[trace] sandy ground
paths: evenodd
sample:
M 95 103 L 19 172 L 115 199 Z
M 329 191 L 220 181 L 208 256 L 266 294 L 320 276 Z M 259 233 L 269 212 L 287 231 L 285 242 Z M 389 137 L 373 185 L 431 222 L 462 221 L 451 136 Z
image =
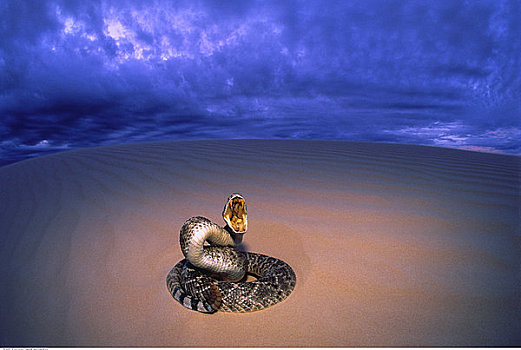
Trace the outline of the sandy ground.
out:
M 140 144 L 76 150 L 28 160 L 0 168 L 0 268 L 1 290 L 0 345 L 8 346 L 347 346 L 521 345 L 521 298 L 520 157 L 507 156 L 415 146 L 313 141 L 247 141 L 232 140 Z M 286 301 L 264 311 L 247 314 L 201 314 L 183 308 L 167 292 L 165 278 L 172 266 L 182 258 L 178 240 L 179 229 L 187 218 L 200 214 L 222 224 L 221 210 L 229 193 L 241 192 L 248 202 L 249 228 L 243 249 L 282 258 L 294 268 L 297 276 L 297 287 Z

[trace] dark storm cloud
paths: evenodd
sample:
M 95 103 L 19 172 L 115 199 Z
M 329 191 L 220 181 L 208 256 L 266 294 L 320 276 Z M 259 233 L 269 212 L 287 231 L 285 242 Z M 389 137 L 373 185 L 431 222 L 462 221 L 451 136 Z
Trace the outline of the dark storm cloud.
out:
M 520 153 L 520 73 L 520 6 L 516 1 L 438 2 L 336 1 L 153 1 L 135 0 L 127 1 L 3 0 L 0 5 L 0 150 L 2 159 L 22 157 L 40 152 L 114 143 L 192 138 L 312 138 L 404 142 Z

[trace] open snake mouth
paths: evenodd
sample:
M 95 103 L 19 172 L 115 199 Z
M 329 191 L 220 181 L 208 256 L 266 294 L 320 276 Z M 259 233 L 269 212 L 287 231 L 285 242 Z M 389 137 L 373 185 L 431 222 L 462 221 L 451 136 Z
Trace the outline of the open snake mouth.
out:
M 245 200 L 240 194 L 232 194 L 229 198 L 223 212 L 223 217 L 229 227 L 236 233 L 245 233 L 247 230 L 247 210 Z

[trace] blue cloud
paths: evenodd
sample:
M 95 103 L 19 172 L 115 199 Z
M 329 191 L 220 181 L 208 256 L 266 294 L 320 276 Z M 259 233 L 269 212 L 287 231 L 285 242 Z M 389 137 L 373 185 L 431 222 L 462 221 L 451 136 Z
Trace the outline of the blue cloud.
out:
M 520 129 L 521 45 L 520 5 L 516 1 L 439 2 L 333 1 L 233 1 L 224 3 L 217 1 L 122 1 L 4 0 L 0 6 L 0 109 L 0 151 L 2 159 L 19 159 L 39 152 L 95 145 L 142 141 L 203 138 L 310 138 L 402 142 L 488 150 L 521 154 L 521 144 L 516 139 Z

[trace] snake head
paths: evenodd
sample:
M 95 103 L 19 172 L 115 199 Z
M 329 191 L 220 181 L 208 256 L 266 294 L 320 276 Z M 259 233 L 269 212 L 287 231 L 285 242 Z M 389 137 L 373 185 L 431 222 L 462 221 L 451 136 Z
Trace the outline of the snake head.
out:
M 222 216 L 226 223 L 229 228 L 235 233 L 242 234 L 246 233 L 247 229 L 247 210 L 246 203 L 244 197 L 238 193 L 234 193 L 229 196 L 224 208 Z

